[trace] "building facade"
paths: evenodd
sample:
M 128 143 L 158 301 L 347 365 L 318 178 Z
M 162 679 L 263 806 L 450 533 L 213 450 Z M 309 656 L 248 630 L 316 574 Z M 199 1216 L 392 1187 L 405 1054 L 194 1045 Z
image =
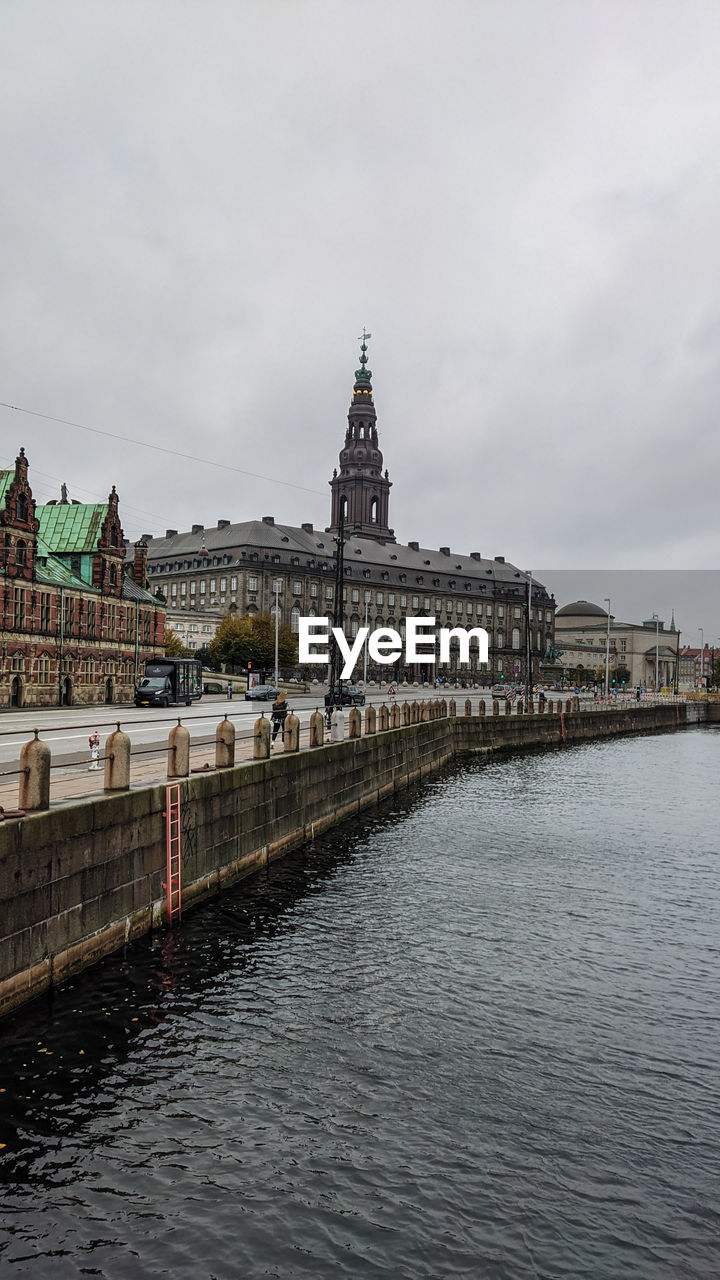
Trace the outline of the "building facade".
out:
M 68 500 L 64 485 L 60 502 L 36 505 L 28 479 L 28 463 L 22 448 L 12 470 L 0 471 L 0 535 L 2 539 L 0 703 L 7 706 L 51 706 L 131 700 L 137 677 L 147 659 L 164 653 L 165 606 L 147 591 L 146 547 L 140 542 L 135 549 L 132 564 L 126 568 L 126 551 L 114 486 L 106 504 L 84 504 Z
M 553 640 L 555 603 L 542 584 L 533 583 L 528 607 L 528 576 L 500 556 L 486 558 L 478 551 L 460 555 L 447 547 L 425 548 L 417 540 L 401 546 L 389 524 L 390 479 L 380 450 L 370 371 L 363 341 L 343 443 L 331 480 L 330 524 L 324 531 L 304 522 L 299 528 L 278 523 L 273 516 L 236 523 L 221 519 L 212 529 L 195 524 L 186 532 L 168 528 L 164 537 L 142 536 L 148 547 L 149 582 L 153 591 L 161 590 L 168 606 L 168 624 L 176 628 L 176 619 L 203 618 L 228 612 L 273 614 L 277 597 L 282 620 L 296 632 L 300 616 L 333 618 L 336 544 L 342 512 L 345 535 L 344 551 L 343 630 L 352 638 L 361 626 L 393 628 L 404 637 L 406 619 L 411 616 L 434 616 L 438 627 L 485 628 L 490 636 L 489 664 L 480 666 L 474 645 L 470 667 L 460 667 L 455 646 L 449 663 L 439 668 L 428 663 L 368 669 L 368 678 L 431 679 L 437 674 L 483 682 L 525 680 L 527 665 L 527 628 L 529 624 L 533 679 L 537 679 L 541 662 Z M 309 674 L 326 675 L 324 665 Z M 359 663 L 354 678 L 364 675 Z
M 610 687 L 617 689 L 640 686 L 653 690 L 674 687 L 678 661 L 679 636 L 673 621 L 667 631 L 663 621 L 656 617 L 637 623 L 618 622 L 611 614 L 608 623 L 608 612 L 592 602 L 579 600 L 558 609 L 555 616 L 555 645 L 560 654 L 556 662 L 555 679 L 570 683 L 602 685 L 605 677 L 606 651 L 609 636 L 609 655 Z

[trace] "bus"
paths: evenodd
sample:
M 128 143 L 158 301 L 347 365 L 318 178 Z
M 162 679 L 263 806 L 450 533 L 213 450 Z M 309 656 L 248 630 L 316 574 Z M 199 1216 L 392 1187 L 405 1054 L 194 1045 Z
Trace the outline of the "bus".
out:
M 188 707 L 192 702 L 201 699 L 203 688 L 201 659 L 165 657 L 164 658 L 147 660 L 143 677 L 135 692 L 135 706 L 157 706 L 166 707 L 184 702 Z

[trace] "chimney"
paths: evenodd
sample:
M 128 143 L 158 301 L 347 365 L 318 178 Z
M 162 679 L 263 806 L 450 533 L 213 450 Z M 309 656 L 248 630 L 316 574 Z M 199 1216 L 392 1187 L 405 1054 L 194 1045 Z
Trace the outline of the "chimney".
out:
M 165 538 L 169 538 L 177 536 L 178 531 L 175 529 L 166 529 Z
M 314 532 L 312 523 L 302 523 L 301 528 L 306 532 L 311 534 Z
M 193 524 L 192 527 L 192 534 L 195 535 L 204 531 L 204 524 Z
M 411 549 L 415 551 L 419 551 L 419 543 L 415 541 L 409 541 L 407 545 L 409 549 Z
M 274 525 L 275 521 L 273 516 L 262 516 L 262 522 L 269 525 Z
M 225 519 L 220 519 L 217 523 L 217 529 L 223 529 L 229 526 L 231 522 Z
M 147 545 L 142 538 L 135 544 L 134 553 L 134 559 L 132 575 L 136 585 L 142 588 L 147 588 Z
M 481 561 L 482 557 L 480 552 L 476 551 L 470 552 L 470 558 L 471 558 L 477 561 Z
M 446 556 L 450 556 L 450 548 L 448 547 L 440 547 L 439 549 L 440 553 Z
M 494 558 L 496 562 L 504 564 L 505 562 L 505 557 L 501 555 L 496 555 Z

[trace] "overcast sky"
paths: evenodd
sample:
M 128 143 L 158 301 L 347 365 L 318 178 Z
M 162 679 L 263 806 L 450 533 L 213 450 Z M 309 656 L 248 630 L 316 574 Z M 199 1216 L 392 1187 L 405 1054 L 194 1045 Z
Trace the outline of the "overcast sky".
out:
M 363 325 L 373 333 L 369 350 L 381 442 L 392 481 L 391 522 L 400 540 L 506 557 L 521 567 L 708 570 L 719 565 L 720 364 L 720 4 L 715 0 L 371 0 L 358 4 L 317 0 L 86 0 L 5 0 L 0 58 L 2 309 L 0 400 L 126 438 L 119 440 L 1 408 L 3 467 L 26 445 L 35 495 L 46 501 L 65 479 L 73 496 L 90 501 L 117 485 L 126 535 L 272 515 L 280 522 L 328 524 L 330 476 L 342 441 Z M 129 443 L 139 441 L 215 460 L 216 468 Z M 252 479 L 238 468 L 287 482 Z

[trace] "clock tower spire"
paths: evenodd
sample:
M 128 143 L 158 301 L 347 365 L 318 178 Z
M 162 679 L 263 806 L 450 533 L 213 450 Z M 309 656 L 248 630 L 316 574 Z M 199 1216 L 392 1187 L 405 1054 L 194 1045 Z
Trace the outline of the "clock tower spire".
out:
M 372 335 L 364 330 L 361 339 L 360 369 L 356 371 L 344 445 L 339 456 L 339 465 L 330 481 L 332 500 L 330 533 L 337 533 L 342 511 L 346 536 L 356 535 L 384 542 L 395 542 L 394 531 L 388 527 L 389 490 L 391 486 L 387 470 L 383 473 L 383 456 L 378 444 L 377 427 L 370 371 L 367 367 L 367 341 Z

